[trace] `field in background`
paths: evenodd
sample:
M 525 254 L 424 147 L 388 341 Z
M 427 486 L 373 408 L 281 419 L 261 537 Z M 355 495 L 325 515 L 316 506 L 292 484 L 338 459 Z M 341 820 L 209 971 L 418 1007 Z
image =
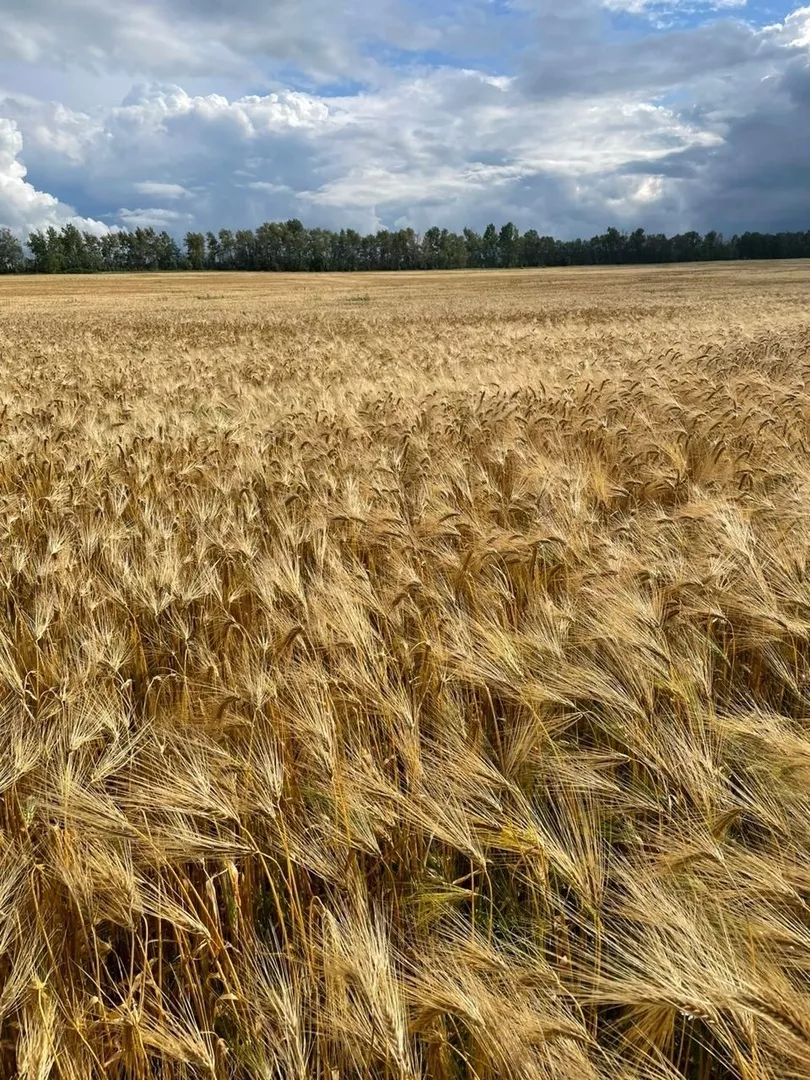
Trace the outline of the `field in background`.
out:
M 35 1080 L 227 1078 L 273 1080 L 781 1080 L 810 1073 L 810 263 L 332 277 L 201 274 L 0 280 L 0 1075 Z

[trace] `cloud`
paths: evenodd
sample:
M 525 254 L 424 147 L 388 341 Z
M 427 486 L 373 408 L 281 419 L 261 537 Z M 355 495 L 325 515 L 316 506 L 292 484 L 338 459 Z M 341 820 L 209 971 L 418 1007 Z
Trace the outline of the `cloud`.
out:
M 802 47 L 790 36 L 789 23 L 758 29 L 738 19 L 724 19 L 686 28 L 677 27 L 665 33 L 650 33 L 638 38 L 605 43 L 600 26 L 570 17 L 567 29 L 571 36 L 564 46 L 566 63 L 559 63 L 559 41 L 552 49 L 544 42 L 524 54 L 521 81 L 527 93 L 538 98 L 557 99 L 563 96 L 586 98 L 615 93 L 643 94 L 648 97 L 680 87 L 700 87 L 702 83 L 716 84 L 719 79 L 750 78 L 783 64 L 789 51 L 798 52 Z
M 234 0 L 167 0 L 146 4 L 115 0 L 5 0 L 3 7 L 3 32 L 0 36 L 0 57 L 35 65 L 72 67 L 99 72 L 127 72 L 162 77 L 258 74 L 268 62 L 287 70 L 294 69 L 323 82 L 373 69 L 364 52 L 366 43 L 397 41 L 401 46 L 419 36 L 395 0 L 375 0 L 373 6 L 354 0 L 336 6 L 331 0 Z
M 100 235 L 108 231 L 108 226 L 98 221 L 76 215 L 72 208 L 64 204 L 52 195 L 38 190 L 26 180 L 27 171 L 20 158 L 23 148 L 23 138 L 16 124 L 12 120 L 0 118 L 0 225 L 8 227 L 21 234 L 51 225 L 58 226 L 70 223 Z
M 178 199 L 191 196 L 191 192 L 180 184 L 172 183 L 165 183 L 150 181 L 142 181 L 134 184 L 134 190 L 140 194 L 152 197 L 168 199 Z
M 510 0 L 509 4 L 471 0 L 460 15 L 436 4 L 407 42 L 456 49 L 456 62 L 430 53 L 417 64 L 377 53 L 374 84 L 333 92 L 286 88 L 264 93 L 193 91 L 174 82 L 138 81 L 119 103 L 78 110 L 20 93 L 0 95 L 0 110 L 24 137 L 26 170 L 15 180 L 41 199 L 113 225 L 148 225 L 173 231 L 256 225 L 263 220 L 296 216 L 311 224 L 368 229 L 406 224 L 422 229 L 433 223 L 456 228 L 507 220 L 567 237 L 603 229 L 609 223 L 658 229 L 808 227 L 808 143 L 796 134 L 810 129 L 810 8 L 799 8 L 781 22 L 757 27 L 738 18 L 716 17 L 661 28 L 640 9 L 631 35 L 615 28 L 605 0 L 572 0 L 562 8 L 549 0 Z M 237 0 L 223 41 L 230 49 L 255 17 L 255 39 L 291 27 L 291 6 L 283 0 L 268 13 L 258 0 Z M 211 33 L 225 9 L 214 0 L 162 0 L 137 15 Z M 323 0 L 305 0 L 302 18 L 340 22 L 336 43 L 365 9 L 350 4 L 342 14 Z M 460 64 L 457 57 L 481 45 L 487 25 L 503 50 L 500 71 L 480 63 Z M 386 0 L 356 40 L 384 39 L 402 11 Z M 83 44 L 107 56 L 109 26 Z M 116 27 L 129 26 L 130 15 L 112 4 Z M 18 18 L 28 19 L 21 0 L 7 0 Z M 680 14 L 693 10 L 692 0 L 677 0 Z M 93 10 L 97 0 L 84 0 L 82 11 Z M 21 148 L 11 154 L 19 171 Z
M 698 154 L 691 150 L 671 155 L 657 164 L 658 171 L 680 187 L 692 223 L 704 230 L 718 225 L 739 231 L 749 228 L 767 231 L 810 229 L 810 142 L 800 134 L 810 130 L 810 63 L 807 58 L 795 58 L 777 75 L 762 80 L 748 89 L 744 112 L 725 117 L 723 139 L 706 154 Z M 638 175 L 645 171 L 645 165 L 636 162 L 632 168 Z
M 239 224 L 252 224 L 271 207 L 293 210 L 297 192 L 305 190 L 317 164 L 322 140 L 347 121 L 339 105 L 296 91 L 246 96 L 232 101 L 219 94 L 191 95 L 175 85 L 137 85 L 122 104 L 91 116 L 48 104 L 7 98 L 0 101 L 0 112 L 12 117 L 25 130 L 27 161 L 44 188 L 80 191 L 82 204 L 98 208 L 112 220 L 132 220 L 121 215 L 119 208 L 133 205 L 132 192 L 141 197 L 135 206 L 139 217 L 150 210 L 144 196 L 165 210 L 166 201 L 181 201 L 206 226 L 220 225 L 237 217 Z
M 153 207 L 135 209 L 123 208 L 118 211 L 117 217 L 126 229 L 131 230 L 138 228 L 153 228 L 157 230 L 175 232 L 193 223 L 193 215 L 164 208 Z
M 637 159 L 648 163 L 678 150 L 703 145 L 715 137 L 664 107 L 612 96 L 599 102 L 549 102 L 526 97 L 516 79 L 488 76 L 475 71 L 445 68 L 410 78 L 377 93 L 326 99 L 294 92 L 229 100 L 219 95 L 193 97 L 176 87 L 141 87 L 99 120 L 47 108 L 39 115 L 24 114 L 33 135 L 29 150 L 49 185 L 81 182 L 94 204 L 100 198 L 116 199 L 115 219 L 126 225 L 156 213 L 147 208 L 119 211 L 129 191 L 152 197 L 163 207 L 167 198 L 183 198 L 184 212 L 203 226 L 254 224 L 263 218 L 295 215 L 327 224 L 372 227 L 404 218 L 421 228 L 433 222 L 459 225 L 462 211 L 475 221 L 518 193 L 541 189 L 550 197 L 538 224 L 552 228 L 555 214 L 550 198 L 577 199 L 578 184 Z
M 693 14 L 702 11 L 721 11 L 729 9 L 744 9 L 748 0 L 602 0 L 604 7 L 610 11 L 623 12 L 635 15 L 647 14 L 657 19 Z

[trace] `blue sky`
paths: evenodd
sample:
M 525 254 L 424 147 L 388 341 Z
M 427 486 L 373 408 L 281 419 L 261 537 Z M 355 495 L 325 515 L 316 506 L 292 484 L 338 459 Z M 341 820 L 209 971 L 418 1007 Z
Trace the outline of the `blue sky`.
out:
M 343 0 L 155 0 L 149 4 L 106 0 L 0 0 L 0 223 L 19 231 L 72 220 L 95 231 L 150 224 L 181 235 L 190 228 L 238 227 L 295 215 L 309 224 L 364 229 L 437 224 L 457 229 L 508 220 L 560 236 L 589 235 L 611 224 L 671 232 L 688 229 L 810 229 L 810 8 L 730 0 L 436 0 Z

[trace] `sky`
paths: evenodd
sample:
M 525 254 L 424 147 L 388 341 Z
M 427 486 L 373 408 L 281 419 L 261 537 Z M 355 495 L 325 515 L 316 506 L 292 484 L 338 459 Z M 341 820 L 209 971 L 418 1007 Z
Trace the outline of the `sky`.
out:
M 264 221 L 297 217 L 310 226 L 360 229 L 483 226 L 507 222 L 563 238 L 592 235 L 610 226 L 668 232 L 810 229 L 810 8 L 770 0 L 342 0 L 25 0 L 0 0 L 0 223 L 18 232 L 70 222 L 100 234 L 114 228 L 155 227 L 181 237 L 189 230 L 253 227 Z

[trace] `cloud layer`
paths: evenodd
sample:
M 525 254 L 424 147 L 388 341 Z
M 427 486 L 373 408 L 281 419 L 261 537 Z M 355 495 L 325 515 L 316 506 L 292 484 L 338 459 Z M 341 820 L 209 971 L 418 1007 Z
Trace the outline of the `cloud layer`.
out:
M 180 235 L 189 228 L 238 227 L 294 215 L 312 224 L 361 228 L 474 224 L 507 220 L 564 236 L 600 231 L 609 223 L 664 229 L 810 228 L 810 140 L 796 135 L 810 130 L 810 8 L 797 8 L 775 23 L 745 12 L 671 0 L 574 0 L 565 7 L 543 0 L 420 6 L 417 0 L 383 0 L 373 8 L 353 2 L 339 9 L 325 0 L 284 0 L 269 6 L 254 0 L 167 0 L 138 6 L 88 0 L 2 0 L 5 31 L 0 40 L 14 84 L 0 83 L 0 222 L 18 229 L 79 219 L 93 228 L 151 225 Z M 46 93 L 30 93 L 40 70 Z

